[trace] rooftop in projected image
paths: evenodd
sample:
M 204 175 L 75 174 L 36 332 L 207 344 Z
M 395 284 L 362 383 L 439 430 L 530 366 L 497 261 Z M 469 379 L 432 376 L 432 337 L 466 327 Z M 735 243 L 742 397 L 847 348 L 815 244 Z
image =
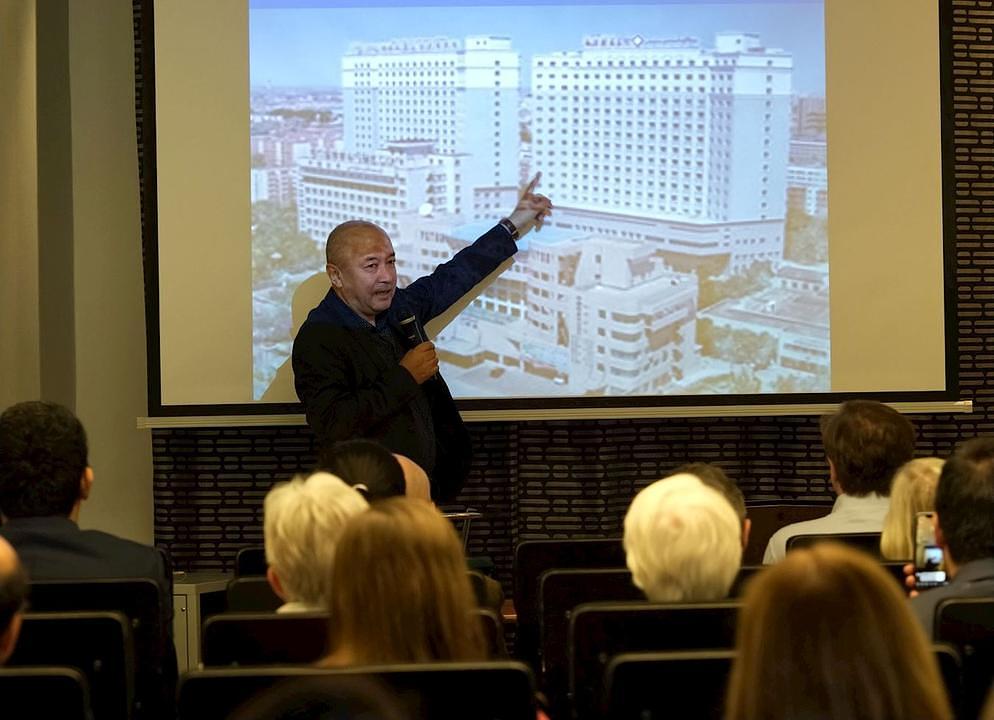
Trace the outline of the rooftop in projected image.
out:
M 534 229 L 518 241 L 519 251 L 529 251 L 531 240 L 548 246 L 574 242 L 586 235 L 575 230 L 559 228 L 552 225 L 544 225 L 540 230 Z M 486 220 L 460 225 L 452 230 L 452 236 L 467 243 L 471 243 L 494 226 L 493 222 Z

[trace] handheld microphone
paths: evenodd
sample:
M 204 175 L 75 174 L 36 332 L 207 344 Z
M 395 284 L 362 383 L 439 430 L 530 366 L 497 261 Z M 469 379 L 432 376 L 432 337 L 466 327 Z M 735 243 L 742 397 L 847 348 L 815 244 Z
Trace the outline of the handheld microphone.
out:
M 412 314 L 408 317 L 403 319 L 398 323 L 402 334 L 408 342 L 409 348 L 413 348 L 422 343 L 427 341 L 427 337 L 422 327 L 418 321 L 415 315 Z M 433 374 L 433 379 L 439 379 L 438 371 Z
M 423 329 L 417 319 L 413 314 L 408 317 L 400 321 L 399 325 L 403 335 L 408 341 L 410 348 L 413 348 L 427 340 Z

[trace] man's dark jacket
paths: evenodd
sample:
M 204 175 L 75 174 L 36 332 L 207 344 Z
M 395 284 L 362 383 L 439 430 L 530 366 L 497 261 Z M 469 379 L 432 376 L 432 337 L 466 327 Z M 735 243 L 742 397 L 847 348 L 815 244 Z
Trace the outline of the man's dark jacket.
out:
M 426 469 L 431 479 L 433 498 L 448 501 L 459 492 L 468 474 L 471 456 L 471 441 L 449 390 L 440 376 L 418 385 L 408 371 L 399 365 L 398 358 L 383 357 L 383 334 L 392 332 L 397 339 L 405 336 L 399 322 L 414 315 L 421 326 L 441 314 L 515 253 L 517 246 L 503 227 L 497 225 L 428 275 L 395 292 L 391 307 L 376 317 L 376 327 L 355 313 L 332 291 L 310 313 L 295 338 L 292 355 L 296 391 L 305 409 L 308 423 L 323 445 L 354 438 L 369 438 L 380 442 L 392 451 L 407 456 Z M 419 443 L 419 393 L 427 400 L 435 437 L 434 464 Z

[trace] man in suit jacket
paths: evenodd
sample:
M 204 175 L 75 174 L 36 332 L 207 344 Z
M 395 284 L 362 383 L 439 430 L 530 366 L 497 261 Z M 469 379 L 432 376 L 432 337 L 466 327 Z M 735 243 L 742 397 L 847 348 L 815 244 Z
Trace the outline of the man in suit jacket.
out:
M 158 584 L 168 607 L 171 602 L 172 582 L 163 556 L 156 549 L 97 530 L 83 530 L 77 524 L 82 503 L 89 497 L 94 480 L 94 470 L 89 466 L 86 436 L 81 423 L 67 408 L 48 402 L 33 401 L 13 405 L 0 416 L 0 514 L 3 518 L 0 534 L 13 545 L 32 580 L 51 580 L 113 578 L 149 578 Z
M 97 530 L 83 530 L 77 524 L 82 503 L 90 496 L 95 474 L 88 463 L 87 439 L 81 423 L 69 409 L 53 403 L 34 401 L 12 405 L 0 417 L 0 535 L 13 545 L 32 580 L 80 580 L 106 578 L 152 579 L 158 587 L 162 612 L 159 638 L 153 656 L 137 658 L 136 674 L 142 677 L 135 689 L 145 717 L 170 717 L 177 673 L 176 653 L 172 638 L 172 576 L 164 555 L 156 549 Z
M 355 220 L 339 224 L 329 235 L 325 254 L 331 289 L 323 301 L 313 309 L 295 337 L 292 354 L 296 391 L 306 411 L 307 420 L 323 446 L 356 437 L 379 441 L 391 451 L 406 456 L 429 473 L 433 497 L 445 502 L 458 493 L 469 471 L 470 440 L 448 388 L 438 374 L 438 357 L 432 342 L 422 341 L 420 327 L 445 311 L 516 252 L 516 240 L 551 212 L 550 200 L 534 193 L 538 174 L 525 190 L 512 214 L 425 277 L 398 290 L 394 248 L 388 234 L 373 223 Z

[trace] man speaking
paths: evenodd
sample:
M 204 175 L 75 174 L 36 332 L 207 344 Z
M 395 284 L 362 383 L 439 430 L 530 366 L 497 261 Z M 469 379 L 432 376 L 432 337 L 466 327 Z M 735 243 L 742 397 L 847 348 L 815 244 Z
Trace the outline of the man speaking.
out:
M 332 287 L 320 304 L 311 311 L 295 338 L 292 355 L 296 392 L 304 406 L 308 422 L 323 445 L 351 438 L 370 438 L 418 463 L 429 475 L 435 500 L 449 500 L 459 492 L 469 471 L 471 451 L 469 435 L 462 422 L 450 392 L 438 372 L 438 357 L 433 343 L 424 340 L 423 325 L 445 311 L 516 252 L 516 241 L 533 227 L 539 228 L 552 209 L 549 199 L 534 192 L 541 175 L 537 174 L 525 189 L 511 214 L 430 274 L 398 290 L 394 248 L 388 235 L 373 223 L 352 220 L 336 226 L 329 235 L 326 248 L 327 271 Z

